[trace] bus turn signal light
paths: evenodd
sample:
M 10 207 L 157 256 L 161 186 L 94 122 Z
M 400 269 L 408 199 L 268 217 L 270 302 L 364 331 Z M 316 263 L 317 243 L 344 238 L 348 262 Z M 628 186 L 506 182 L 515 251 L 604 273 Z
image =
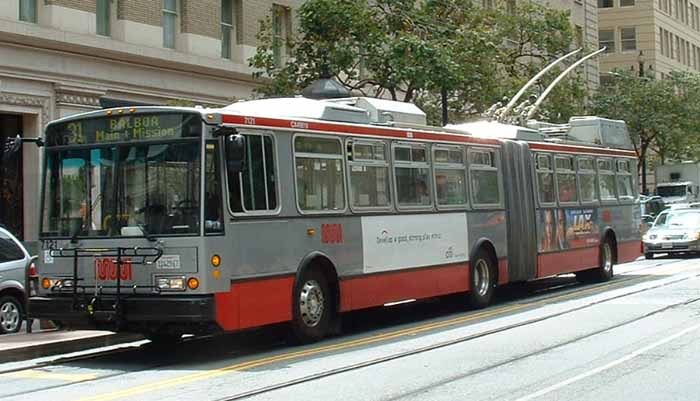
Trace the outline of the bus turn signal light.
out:
M 219 267 L 221 263 L 221 257 L 218 255 L 213 255 L 211 259 L 211 262 L 214 267 Z
M 187 282 L 188 288 L 193 290 L 198 288 L 199 284 L 199 280 L 197 278 L 191 277 L 193 278 L 189 278 Z
M 50 288 L 52 284 L 50 279 L 46 278 L 45 277 L 42 281 L 42 286 L 44 289 L 48 289 Z

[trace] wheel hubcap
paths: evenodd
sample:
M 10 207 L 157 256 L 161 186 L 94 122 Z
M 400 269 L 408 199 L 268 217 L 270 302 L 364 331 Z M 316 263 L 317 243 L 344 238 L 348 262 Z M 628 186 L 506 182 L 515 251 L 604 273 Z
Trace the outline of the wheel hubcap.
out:
M 612 251 L 610 246 L 608 243 L 604 243 L 603 246 L 602 250 L 603 264 L 603 268 L 606 272 L 610 272 L 612 269 L 613 264 L 612 259 Z
M 17 328 L 20 323 L 20 313 L 18 307 L 14 303 L 10 302 L 6 302 L 0 306 L 0 325 L 5 331 L 10 332 L 16 331 Z
M 476 263 L 474 270 L 474 289 L 480 296 L 484 296 L 488 293 L 490 284 L 490 270 L 485 260 L 479 259 Z
M 324 312 L 324 294 L 318 282 L 314 280 L 309 280 L 304 285 L 300 293 L 299 302 L 300 310 L 300 314 L 303 321 L 308 327 L 314 327 L 320 322 Z

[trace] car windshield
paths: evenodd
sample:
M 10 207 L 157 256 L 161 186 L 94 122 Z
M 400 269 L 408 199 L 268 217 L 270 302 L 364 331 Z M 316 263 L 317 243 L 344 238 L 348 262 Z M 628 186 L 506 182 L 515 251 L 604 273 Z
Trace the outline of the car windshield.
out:
M 129 236 L 149 234 L 195 234 L 199 232 L 199 185 L 200 147 L 197 139 L 174 142 L 129 144 L 90 148 L 47 150 L 45 192 L 42 231 L 43 236 L 95 236 L 99 237 Z
M 661 186 L 657 187 L 657 194 L 663 197 L 686 196 L 687 186 L 683 185 L 677 186 Z
M 657 219 L 654 225 L 654 228 L 695 228 L 700 227 L 700 211 L 680 211 L 676 212 L 662 213 Z

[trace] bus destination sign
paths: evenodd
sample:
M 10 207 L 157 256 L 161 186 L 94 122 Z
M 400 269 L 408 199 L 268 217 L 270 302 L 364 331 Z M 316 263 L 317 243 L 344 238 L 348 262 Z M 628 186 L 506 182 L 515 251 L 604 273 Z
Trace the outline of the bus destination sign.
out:
M 142 114 L 94 118 L 70 121 L 50 127 L 47 133 L 47 141 L 50 146 L 97 144 L 138 141 L 152 141 L 174 139 L 190 136 L 197 132 L 190 127 L 198 123 L 195 114 L 167 113 L 159 114 Z

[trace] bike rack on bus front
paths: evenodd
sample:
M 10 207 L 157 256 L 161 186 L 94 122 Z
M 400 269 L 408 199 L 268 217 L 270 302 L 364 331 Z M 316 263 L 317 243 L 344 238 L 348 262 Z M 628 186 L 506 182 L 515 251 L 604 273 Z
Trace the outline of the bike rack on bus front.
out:
M 122 299 L 122 290 L 121 279 L 122 265 L 128 264 L 133 265 L 151 265 L 157 262 L 163 254 L 163 249 L 155 247 L 117 247 L 113 248 L 59 248 L 50 250 L 50 256 L 57 258 L 73 258 L 73 273 L 72 280 L 68 286 L 67 279 L 60 280 L 52 286 L 50 290 L 61 293 L 71 292 L 73 299 L 73 310 L 83 310 L 78 299 L 78 290 L 81 290 L 80 294 L 86 299 L 87 291 L 90 287 L 78 283 L 85 280 L 78 276 L 78 259 L 83 258 L 116 258 L 110 261 L 116 266 L 116 286 L 100 285 L 95 284 L 95 294 L 88 304 L 83 306 L 90 316 L 94 317 L 96 313 L 108 314 L 110 318 L 113 314 L 117 324 L 122 317 L 121 303 Z M 93 307 L 98 302 L 104 288 L 116 288 L 115 299 L 112 311 L 98 311 Z M 132 285 L 132 294 L 136 294 L 138 289 L 149 289 L 159 293 L 159 287 Z

